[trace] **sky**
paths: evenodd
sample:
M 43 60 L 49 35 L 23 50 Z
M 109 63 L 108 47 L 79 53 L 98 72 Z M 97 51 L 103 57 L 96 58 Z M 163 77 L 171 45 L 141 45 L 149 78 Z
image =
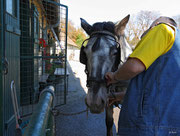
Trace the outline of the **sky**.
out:
M 76 25 L 74 26 L 80 27 L 80 18 L 82 18 L 86 20 L 89 24 L 92 24 L 96 22 L 105 21 L 110 21 L 115 22 L 119 21 L 129 14 L 132 16 L 143 10 L 160 12 L 158 13 L 162 14 L 160 15 L 172 17 L 173 16 L 180 15 L 180 0 L 60 0 L 60 3 L 68 6 L 68 18 Z

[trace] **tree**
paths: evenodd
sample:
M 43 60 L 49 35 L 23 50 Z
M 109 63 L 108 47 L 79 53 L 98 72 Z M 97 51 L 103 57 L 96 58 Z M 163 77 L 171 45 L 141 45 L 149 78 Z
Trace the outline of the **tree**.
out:
M 178 26 L 177 26 L 180 30 L 180 15 L 176 15 L 178 16 L 174 16 L 173 19 L 175 19 L 176 22 Z
M 68 22 L 68 35 L 70 39 L 74 42 L 76 42 L 76 29 L 72 21 L 70 19 Z
M 76 28 L 71 20 L 70 22 L 69 20 L 68 25 L 68 35 L 71 40 L 77 44 L 80 49 L 82 43 L 87 37 L 83 30 L 80 28 Z
M 135 45 L 139 42 L 140 38 L 144 31 L 148 29 L 151 24 L 160 14 L 158 12 L 152 11 L 141 11 L 136 15 L 131 17 L 130 21 L 129 22 L 126 30 L 127 40 L 130 44 Z
M 76 43 L 78 46 L 80 48 L 84 40 L 87 39 L 87 38 L 82 29 L 80 28 L 77 29 Z

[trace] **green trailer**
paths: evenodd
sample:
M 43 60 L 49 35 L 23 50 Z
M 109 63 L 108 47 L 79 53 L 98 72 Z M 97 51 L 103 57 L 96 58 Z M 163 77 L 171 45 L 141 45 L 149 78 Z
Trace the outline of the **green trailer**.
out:
M 1 52 L 0 56 L 1 64 L 1 68 L 0 79 L 1 77 L 0 84 L 0 97 L 1 95 L 0 104 L 1 108 L 0 117 L 1 118 L 0 125 L 0 131 L 1 135 L 5 136 L 9 136 L 14 135 L 14 131 L 16 126 L 15 121 L 14 111 L 13 110 L 11 97 L 10 90 L 10 84 L 13 79 L 16 83 L 17 91 L 18 89 L 17 94 L 19 97 L 20 91 L 20 56 L 20 33 L 21 35 L 19 20 L 19 0 L 1 0 L 1 40 L 1 44 L 0 48 Z M 18 100 L 19 102 L 19 98 L 18 96 Z

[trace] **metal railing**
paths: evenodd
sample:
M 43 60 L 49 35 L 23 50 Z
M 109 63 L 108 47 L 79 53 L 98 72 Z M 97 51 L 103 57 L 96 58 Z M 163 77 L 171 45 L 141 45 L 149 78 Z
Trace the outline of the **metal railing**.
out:
M 49 126 L 48 123 L 53 121 L 53 116 L 52 118 L 51 110 L 55 103 L 54 88 L 53 86 L 48 86 L 41 92 L 38 104 L 32 115 L 29 123 L 23 135 L 24 136 L 46 136 L 46 133 L 51 131 L 51 133 L 53 133 L 53 125 Z M 51 135 L 53 135 L 52 134 L 48 134 Z M 52 128 L 47 128 L 50 127 Z

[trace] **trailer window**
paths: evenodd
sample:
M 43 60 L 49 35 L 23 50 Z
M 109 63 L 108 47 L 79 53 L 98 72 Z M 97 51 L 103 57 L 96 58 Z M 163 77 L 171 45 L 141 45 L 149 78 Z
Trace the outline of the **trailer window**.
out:
M 6 11 L 11 14 L 17 17 L 17 0 L 6 0 Z

